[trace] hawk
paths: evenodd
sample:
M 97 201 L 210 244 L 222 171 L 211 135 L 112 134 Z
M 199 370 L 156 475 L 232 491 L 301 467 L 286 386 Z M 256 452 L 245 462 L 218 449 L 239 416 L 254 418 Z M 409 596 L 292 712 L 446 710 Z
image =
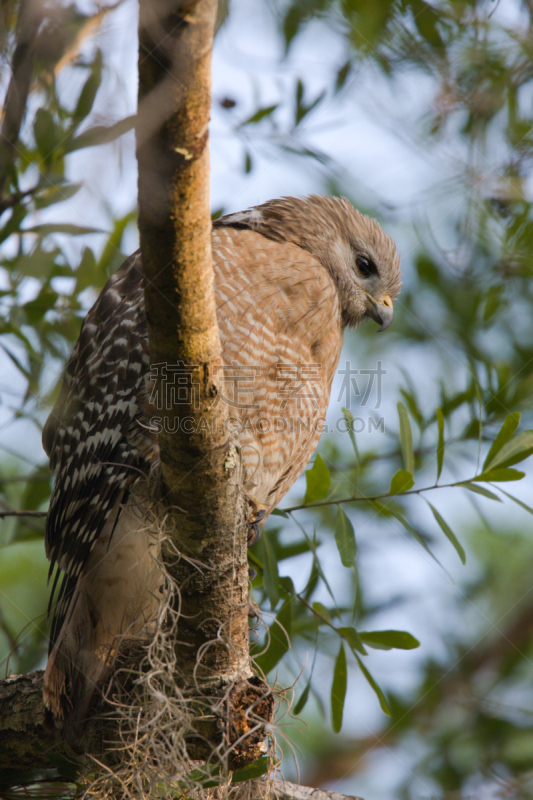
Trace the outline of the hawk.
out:
M 141 252 L 135 252 L 108 281 L 86 318 L 66 369 L 59 397 L 44 427 L 42 441 L 56 476 L 46 525 L 46 550 L 54 577 L 50 605 L 58 594 L 52 618 L 49 658 L 44 677 L 44 702 L 66 728 L 83 725 L 95 687 L 107 677 L 121 636 L 148 638 L 160 576 L 153 566 L 154 541 L 146 527 L 148 477 L 158 467 L 157 408 L 153 396 L 143 290 Z M 285 197 L 219 219 L 213 223 L 212 242 L 218 322 L 223 353 L 220 380 L 245 468 L 245 492 L 263 508 L 261 524 L 305 468 L 318 443 L 346 326 L 355 327 L 369 316 L 384 330 L 392 322 L 393 304 L 401 288 L 399 255 L 393 242 L 376 221 L 360 213 L 345 199 L 323 196 Z

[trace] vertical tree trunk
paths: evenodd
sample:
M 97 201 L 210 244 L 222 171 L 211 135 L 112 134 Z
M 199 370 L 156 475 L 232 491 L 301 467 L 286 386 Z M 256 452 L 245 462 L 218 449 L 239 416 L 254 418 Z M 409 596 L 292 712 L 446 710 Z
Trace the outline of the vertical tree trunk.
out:
M 236 681 L 234 696 L 241 707 L 249 689 L 251 703 L 268 690 L 254 678 L 255 686 L 239 683 L 253 677 L 249 658 L 247 609 L 248 581 L 245 510 L 241 488 L 240 455 L 226 432 L 226 404 L 216 402 L 219 392 L 212 368 L 221 361 L 221 350 L 216 313 L 211 247 L 211 223 L 209 201 L 208 127 L 210 110 L 211 56 L 217 0 L 140 0 L 139 95 L 137 150 L 139 169 L 139 221 L 151 359 L 159 406 L 155 411 L 164 426 L 159 438 L 164 503 L 174 519 L 174 544 L 185 558 L 167 562 L 180 593 L 180 614 L 176 650 L 178 667 L 189 683 L 222 698 Z M 221 720 L 202 725 L 202 735 L 211 741 L 219 735 Z M 246 743 L 237 761 L 255 759 L 260 751 L 253 747 L 245 757 Z M 178 396 L 178 381 L 184 382 Z

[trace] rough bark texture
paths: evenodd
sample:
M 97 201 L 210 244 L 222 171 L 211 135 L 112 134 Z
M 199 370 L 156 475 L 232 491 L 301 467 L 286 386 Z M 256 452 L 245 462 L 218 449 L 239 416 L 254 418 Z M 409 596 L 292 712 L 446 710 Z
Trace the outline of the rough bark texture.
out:
M 217 8 L 217 0 L 144 0 L 140 5 L 139 62 L 139 106 L 137 134 L 137 153 L 139 168 L 139 221 L 151 358 L 159 385 L 158 397 L 170 398 L 168 387 L 176 375 L 176 368 L 188 376 L 189 387 L 163 409 L 164 429 L 159 438 L 163 492 L 174 523 L 176 548 L 185 556 L 176 566 L 170 558 L 167 564 L 179 588 L 181 618 L 176 649 L 179 668 L 190 688 L 222 698 L 232 683 L 251 677 L 247 607 L 248 583 L 245 510 L 241 487 L 240 457 L 226 430 L 226 404 L 216 402 L 218 390 L 213 374 L 213 365 L 220 363 L 221 351 L 216 312 L 211 247 L 208 134 L 211 78 L 211 52 Z M 261 746 L 241 743 L 237 757 L 241 764 L 258 757 Z M 214 744 L 221 734 L 208 719 L 201 724 L 201 736 Z M 242 685 L 236 694 L 242 698 Z
M 47 721 L 42 698 L 42 670 L 24 675 L 12 676 L 8 679 L 0 682 L 0 791 L 11 786 L 10 771 L 20 774 L 22 770 L 29 770 L 33 773 L 41 772 L 41 777 L 54 777 L 50 774 L 58 768 L 65 774 L 72 768 L 73 776 L 82 763 L 80 756 L 72 752 L 65 743 L 58 730 Z M 297 785 L 283 781 L 275 781 L 273 785 L 273 796 L 279 800 L 362 800 L 358 798 Z M 94 746 L 101 747 L 101 741 L 98 745 L 95 739 Z M 35 780 L 40 780 L 36 774 Z
M 64 742 L 60 732 L 54 725 L 45 709 L 42 696 L 43 682 L 43 671 L 37 671 L 23 675 L 13 675 L 0 683 L 0 789 L 11 785 L 9 770 L 51 770 L 61 762 L 67 762 L 76 757 Z

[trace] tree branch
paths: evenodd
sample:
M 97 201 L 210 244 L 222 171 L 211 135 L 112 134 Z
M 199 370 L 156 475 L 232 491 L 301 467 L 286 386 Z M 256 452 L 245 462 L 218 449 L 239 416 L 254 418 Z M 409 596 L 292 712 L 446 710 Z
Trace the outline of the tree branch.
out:
M 80 768 L 85 759 L 71 750 L 65 743 L 59 731 L 51 725 L 46 713 L 42 699 L 42 670 L 24 675 L 12 676 L 8 679 L 0 682 L 0 706 L 2 710 L 0 717 L 0 770 L 49 770 L 58 767 L 68 770 L 69 765 L 75 770 Z M 360 800 L 362 799 L 297 785 L 283 781 L 275 781 L 274 785 L 275 797 L 279 800 Z M 102 744 L 94 742 L 95 751 Z M 4 787 L 0 779 L 0 791 Z M 9 771 L 5 775 L 9 777 Z
M 42 670 L 24 675 L 12 676 L 8 679 L 0 682 L 0 706 L 2 710 L 0 717 L 0 769 L 6 780 L 10 780 L 10 770 L 20 772 L 25 769 L 30 770 L 52 770 L 59 765 L 59 771 L 68 771 L 70 767 L 74 772 L 83 765 L 85 758 L 73 752 L 66 744 L 60 733 L 50 722 L 47 716 L 42 699 Z M 362 799 L 297 785 L 284 781 L 274 781 L 274 796 L 279 800 L 360 800 Z M 12 783 L 3 784 L 0 776 L 0 790 L 11 787 Z M 94 742 L 95 751 L 102 744 Z
M 327 791 L 311 787 L 306 787 L 283 781 L 276 781 L 274 785 L 277 800 L 362 800 L 362 798 L 354 796 L 347 796 L 331 791 Z
M 0 518 L 15 517 L 46 517 L 48 512 L 46 511 L 42 511 L 30 510 L 26 511 L 22 510 L 0 510 Z
M 227 432 L 225 404 L 217 402 L 219 392 L 214 367 L 221 363 L 221 349 L 216 312 L 211 247 L 208 134 L 211 78 L 211 53 L 217 7 L 217 0 L 144 0 L 140 5 L 139 54 L 139 106 L 137 128 L 137 155 L 139 167 L 139 222 L 152 372 L 160 401 L 155 411 L 161 424 L 159 441 L 164 499 L 174 521 L 176 549 L 186 557 L 177 564 L 167 563 L 180 593 L 179 645 L 175 649 L 179 668 L 189 686 L 200 686 L 205 694 L 222 697 L 236 680 L 244 681 L 253 675 L 249 658 L 248 589 L 245 507 L 241 487 L 240 457 Z M 204 722 L 200 732 L 210 751 L 221 736 L 214 723 Z M 239 745 L 238 763 L 255 760 L 262 750 L 244 741 Z M 180 402 L 173 390 L 177 376 L 187 380 L 187 397 Z M 203 572 L 190 564 L 205 564 Z
M 0 682 L 0 767 L 4 781 L 10 777 L 8 772 L 5 776 L 4 770 L 51 769 L 62 759 L 71 760 L 77 758 L 65 743 L 60 731 L 52 724 L 44 706 L 42 694 L 43 682 L 43 671 L 37 671 L 23 675 L 14 675 Z

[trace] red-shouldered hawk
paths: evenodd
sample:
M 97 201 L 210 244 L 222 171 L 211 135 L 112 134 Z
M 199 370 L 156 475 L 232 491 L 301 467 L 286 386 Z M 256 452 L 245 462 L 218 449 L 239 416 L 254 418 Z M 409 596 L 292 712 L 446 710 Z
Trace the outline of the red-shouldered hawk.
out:
M 46 705 L 69 726 L 82 724 L 95 688 L 109 672 L 109 656 L 125 633 L 130 637 L 147 638 L 158 580 L 149 551 L 155 546 L 146 529 L 144 509 L 147 476 L 158 465 L 157 427 L 152 392 L 140 251 L 135 252 L 111 277 L 84 321 L 78 341 L 69 360 L 60 394 L 43 430 L 43 444 L 56 475 L 46 527 L 46 551 L 55 572 L 51 601 L 63 573 L 53 617 L 44 693 Z M 368 315 L 385 329 L 392 321 L 392 303 L 400 292 L 400 264 L 395 245 L 376 222 L 354 209 L 346 199 L 312 195 L 306 199 L 282 198 L 215 221 L 212 238 L 217 310 L 223 356 L 219 377 L 245 467 L 245 491 L 266 509 L 265 519 L 306 466 L 317 445 L 346 326 L 356 327 Z

